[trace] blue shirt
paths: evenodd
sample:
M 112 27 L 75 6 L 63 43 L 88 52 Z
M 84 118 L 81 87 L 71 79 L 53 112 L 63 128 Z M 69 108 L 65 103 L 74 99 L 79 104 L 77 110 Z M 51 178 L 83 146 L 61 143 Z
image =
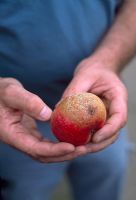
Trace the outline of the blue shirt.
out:
M 1 0 L 0 3 L 0 76 L 5 77 L 14 77 L 21 81 L 25 88 L 39 95 L 49 106 L 53 107 L 59 99 L 72 77 L 73 72 L 78 63 L 93 52 L 113 22 L 119 2 L 119 0 L 43 0 Z

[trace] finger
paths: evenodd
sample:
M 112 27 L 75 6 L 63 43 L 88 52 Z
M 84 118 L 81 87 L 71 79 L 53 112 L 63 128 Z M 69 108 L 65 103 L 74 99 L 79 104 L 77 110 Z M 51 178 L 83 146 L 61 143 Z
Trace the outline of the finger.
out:
M 127 120 L 127 101 L 120 97 L 117 97 L 112 100 L 109 110 L 109 113 L 111 117 L 109 118 L 104 126 L 104 127 L 94 134 L 93 139 L 92 137 L 93 142 L 100 142 L 109 138 L 113 136 L 115 132 L 117 132 L 126 124 Z
M 37 126 L 35 120 L 31 117 L 27 115 L 24 114 L 22 118 L 21 123 L 29 132 L 30 130 L 30 133 L 28 133 L 39 139 L 40 140 L 41 140 L 50 141 L 44 138 L 43 137 L 39 131 L 38 132 Z
M 9 107 L 21 110 L 28 115 L 40 120 L 47 120 L 50 118 L 51 114 L 52 113 L 50 108 L 36 95 L 26 90 L 22 87 L 16 86 L 17 85 L 12 85 L 8 87 L 5 90 L 5 95 L 3 95 L 2 99 L 6 105 L 10 106 Z
M 26 129 L 20 125 L 16 126 L 10 130 L 9 131 L 9 127 L 5 133 L 3 139 L 2 137 L 3 142 L 5 142 L 19 150 L 20 150 L 38 159 L 39 157 L 44 156 L 48 157 L 53 156 L 61 156 L 69 153 L 74 151 L 75 149 L 76 148 L 72 145 L 68 143 L 58 143 L 56 144 L 43 140 L 42 139 L 34 135 L 36 134 L 38 135 L 39 133 L 35 131 L 36 132 L 32 134 Z
M 38 128 L 32 128 L 34 129 L 30 129 L 30 133 L 29 134 L 33 135 L 35 137 L 40 141 L 44 141 L 42 140 L 46 141 L 50 141 L 48 140 L 41 135 L 41 133 L 36 129 Z M 28 128 L 28 130 L 29 130 L 29 129 Z
M 37 126 L 35 120 L 31 117 L 25 114 L 22 116 L 21 123 L 21 124 L 27 128 L 28 129 L 33 129 L 37 128 Z
M 49 163 L 58 162 L 62 162 L 72 160 L 80 156 L 82 156 L 86 154 L 86 148 L 83 146 L 79 146 L 81 147 L 76 147 L 75 151 L 66 155 L 62 156 L 52 157 L 42 157 L 39 159 L 41 163 L 42 162 Z
M 38 128 L 34 128 L 30 130 L 30 134 L 37 138 L 39 142 L 40 141 L 45 142 L 52 143 L 51 140 L 48 139 L 42 136 L 41 133 L 36 129 Z
M 3 142 L 4 142 L 17 149 L 27 154 L 32 155 L 34 153 L 33 146 L 36 142 L 40 141 L 42 137 L 40 134 L 41 133 L 32 133 L 26 128 L 20 124 L 19 123 L 11 126 L 7 126 L 6 128 L 3 128 L 3 133 L 5 133 L 1 135 L 4 136 L 1 138 Z
M 75 75 L 69 85 L 64 92 L 62 98 L 64 98 L 71 95 L 82 92 L 87 92 L 91 87 L 91 80 L 86 78 L 87 77 L 82 75 L 84 74 L 80 74 L 80 73 L 76 75 Z
M 48 142 L 44 140 L 36 143 L 35 144 L 33 147 L 35 150 L 36 155 L 39 157 L 52 157 L 63 156 L 72 152 L 74 152 L 75 148 L 72 144 L 61 142 L 58 143 Z
M 86 145 L 86 149 L 87 153 L 92 153 L 100 151 L 104 149 L 115 142 L 117 139 L 119 135 L 119 133 L 114 134 L 111 138 L 110 138 L 106 140 L 99 143 L 94 144 L 92 143 Z

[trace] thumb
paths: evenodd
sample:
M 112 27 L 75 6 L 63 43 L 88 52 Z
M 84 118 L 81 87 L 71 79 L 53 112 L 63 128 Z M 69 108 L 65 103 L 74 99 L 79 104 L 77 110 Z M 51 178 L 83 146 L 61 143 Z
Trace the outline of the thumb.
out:
M 62 98 L 66 98 L 65 97 L 73 95 L 78 93 L 85 92 L 89 91 L 89 90 L 91 87 L 91 80 L 87 78 L 85 74 L 81 73 L 79 73 L 75 75 L 71 81 L 68 86 L 65 90 L 62 96 Z
M 10 107 L 11 108 L 18 109 L 22 111 L 28 115 L 36 119 L 44 121 L 49 120 L 50 117 L 52 112 L 50 108 L 36 95 L 26 90 L 22 87 L 16 85 L 12 85 L 5 93 L 5 94 L 2 98 L 2 99 L 6 106 Z

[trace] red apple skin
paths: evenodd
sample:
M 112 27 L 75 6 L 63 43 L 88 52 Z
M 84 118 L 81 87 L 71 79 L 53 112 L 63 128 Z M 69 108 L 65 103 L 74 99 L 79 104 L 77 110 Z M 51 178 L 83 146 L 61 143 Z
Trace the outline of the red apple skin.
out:
M 63 142 L 67 142 L 72 144 L 76 146 L 84 145 L 88 143 L 91 139 L 93 133 L 102 128 L 105 123 L 106 119 L 106 111 L 105 107 L 103 103 L 97 96 L 90 93 L 80 93 L 82 94 L 78 94 L 68 97 L 67 97 L 58 104 L 53 113 L 51 119 L 51 127 L 54 134 L 59 141 Z M 91 105 L 91 113 L 89 113 L 88 108 L 89 110 Z M 99 111 L 100 108 L 100 113 Z

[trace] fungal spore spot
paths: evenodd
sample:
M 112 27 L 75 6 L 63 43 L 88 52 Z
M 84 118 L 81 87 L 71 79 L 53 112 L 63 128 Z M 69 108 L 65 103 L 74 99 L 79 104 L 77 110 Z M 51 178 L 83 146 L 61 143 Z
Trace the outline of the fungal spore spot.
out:
M 92 106 L 88 106 L 88 113 L 93 116 L 95 113 L 97 108 Z

